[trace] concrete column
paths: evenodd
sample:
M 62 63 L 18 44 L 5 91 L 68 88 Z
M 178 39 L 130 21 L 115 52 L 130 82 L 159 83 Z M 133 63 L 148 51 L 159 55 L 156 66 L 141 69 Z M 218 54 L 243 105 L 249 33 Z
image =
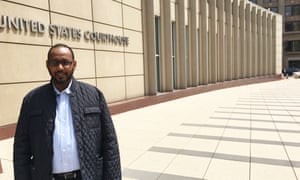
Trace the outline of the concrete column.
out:
M 257 68 L 258 70 L 257 63 L 257 24 L 256 13 L 256 8 L 254 5 L 251 9 L 251 26 L 252 48 L 252 62 L 251 77 L 256 76 L 257 76 Z
M 162 0 L 164 1 L 160 1 L 161 24 L 161 89 L 163 92 L 168 91 L 172 91 L 173 89 L 173 70 L 172 72 L 173 67 L 171 57 L 172 59 L 171 50 L 171 14 L 170 10 L 171 4 L 170 0 Z
M 245 43 L 246 45 L 245 38 L 245 1 L 240 1 L 239 12 L 239 31 L 240 39 L 239 37 L 240 43 L 240 66 L 239 70 L 240 78 L 245 78 L 246 76 L 246 71 L 245 56 L 246 58 L 245 51 Z
M 274 15 L 274 33 L 275 31 L 274 35 L 275 39 L 274 45 L 275 47 L 274 52 L 275 70 L 275 74 L 280 74 L 282 70 L 283 67 L 286 67 L 286 63 L 285 65 L 287 59 L 284 59 L 284 63 L 282 60 L 283 60 L 282 55 L 283 48 L 282 43 L 283 38 L 282 35 L 283 30 L 282 27 L 283 17 L 279 15 Z
M 251 15 L 250 10 L 251 6 L 248 2 L 246 5 L 245 15 L 246 29 L 246 76 L 248 79 L 251 75 L 250 73 L 251 71 L 251 62 L 252 58 L 251 45 Z
M 153 0 L 143 0 L 141 1 L 142 5 L 142 11 L 143 17 L 142 21 L 143 25 L 144 51 L 144 71 L 145 91 L 145 95 L 153 95 L 157 94 L 156 74 L 155 53 L 155 42 L 154 21 L 154 13 Z
M 209 83 L 215 83 L 217 78 L 216 73 L 217 73 L 217 69 L 216 52 L 216 47 L 217 49 L 216 42 L 216 0 L 209 0 L 209 73 L 208 71 L 209 77 Z
M 217 75 L 218 75 L 217 81 L 221 81 L 219 82 L 225 81 L 226 73 L 226 65 L 225 60 L 226 60 L 225 56 L 225 52 L 224 35 L 224 24 L 225 26 L 224 17 L 224 0 L 217 0 L 218 14 L 218 21 L 217 19 L 218 25 L 218 41 L 218 47 L 217 51 L 218 55 L 217 57 L 218 71 Z
M 199 50 L 200 56 L 199 69 L 200 83 L 201 85 L 205 85 L 208 84 L 208 41 L 207 36 L 208 38 L 207 31 L 207 27 L 208 29 L 207 22 L 207 1 L 205 0 L 200 0 L 199 5 L 199 10 L 200 15 L 199 20 Z
M 272 65 L 271 74 L 276 74 L 276 16 L 272 16 L 272 48 L 271 52 L 272 58 L 271 56 Z
M 196 13 L 196 0 L 190 0 L 188 1 L 189 5 L 188 15 L 189 33 L 189 57 L 189 79 L 188 86 L 194 87 L 198 85 L 198 70 L 197 51 L 197 38 L 196 40 L 197 34 L 197 26 L 196 22 L 197 18 Z
M 233 76 L 233 69 L 232 44 L 232 4 L 231 0 L 226 0 L 225 3 L 226 22 L 225 37 L 226 35 L 226 69 L 227 71 L 226 80 L 232 80 Z
M 269 75 L 271 74 L 271 70 L 273 65 L 271 50 L 272 50 L 272 17 L 271 19 L 272 14 L 270 13 L 268 13 L 267 16 L 267 74 Z
M 266 11 L 265 9 L 262 13 L 262 55 L 263 61 L 262 59 L 263 65 L 263 75 L 267 75 L 267 20 Z
M 179 89 L 183 89 L 187 88 L 187 82 L 186 69 L 185 50 L 185 13 L 184 0 L 177 0 L 175 4 L 175 8 L 176 34 L 176 80 L 176 88 Z
M 263 56 L 262 49 L 263 45 L 262 36 L 262 11 L 263 10 L 259 9 L 257 11 L 257 53 L 258 69 L 258 75 L 261 76 L 263 75 Z
M 239 13 L 238 0 L 234 0 L 233 3 L 233 7 L 232 11 L 233 17 L 233 46 L 232 44 L 233 50 L 233 79 L 238 79 L 240 76 L 240 72 L 239 67 L 240 69 L 239 56 L 240 47 L 239 44 Z

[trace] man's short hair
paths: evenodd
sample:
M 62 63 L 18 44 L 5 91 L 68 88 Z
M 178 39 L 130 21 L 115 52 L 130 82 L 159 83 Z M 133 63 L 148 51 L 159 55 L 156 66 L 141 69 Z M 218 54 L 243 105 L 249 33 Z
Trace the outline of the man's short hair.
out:
M 73 51 L 72 48 L 67 45 L 62 43 L 59 43 L 54 45 L 49 49 L 47 57 L 48 61 L 49 60 L 51 52 L 54 48 L 59 47 L 63 47 L 68 48 L 71 53 L 73 61 L 75 58 L 75 56 Z

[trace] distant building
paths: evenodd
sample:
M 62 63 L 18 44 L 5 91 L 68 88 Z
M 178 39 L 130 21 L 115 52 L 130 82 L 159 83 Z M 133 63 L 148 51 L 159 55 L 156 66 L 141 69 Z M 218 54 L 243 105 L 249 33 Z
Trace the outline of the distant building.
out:
M 300 68 L 300 0 L 250 0 L 250 1 L 268 9 L 276 13 L 283 15 L 283 67 L 285 67 L 294 68 L 292 67 Z

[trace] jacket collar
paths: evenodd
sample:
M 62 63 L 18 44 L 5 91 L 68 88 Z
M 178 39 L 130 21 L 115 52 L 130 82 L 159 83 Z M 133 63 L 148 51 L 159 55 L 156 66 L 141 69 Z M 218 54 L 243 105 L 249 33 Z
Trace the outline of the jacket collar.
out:
M 72 77 L 71 82 L 71 86 L 67 88 L 69 88 L 70 89 L 71 95 L 74 91 L 75 93 L 78 88 L 79 87 L 78 82 L 74 77 Z M 52 82 L 52 78 L 50 81 L 50 83 L 49 83 L 53 90 L 54 94 L 57 94 L 56 89 Z

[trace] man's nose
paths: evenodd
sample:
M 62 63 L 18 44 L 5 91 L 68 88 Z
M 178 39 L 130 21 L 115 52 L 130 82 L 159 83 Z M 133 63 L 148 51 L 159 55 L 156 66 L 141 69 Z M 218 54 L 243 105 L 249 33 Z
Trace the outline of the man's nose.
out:
M 61 69 L 65 68 L 64 67 L 62 63 L 58 63 L 57 68 Z

